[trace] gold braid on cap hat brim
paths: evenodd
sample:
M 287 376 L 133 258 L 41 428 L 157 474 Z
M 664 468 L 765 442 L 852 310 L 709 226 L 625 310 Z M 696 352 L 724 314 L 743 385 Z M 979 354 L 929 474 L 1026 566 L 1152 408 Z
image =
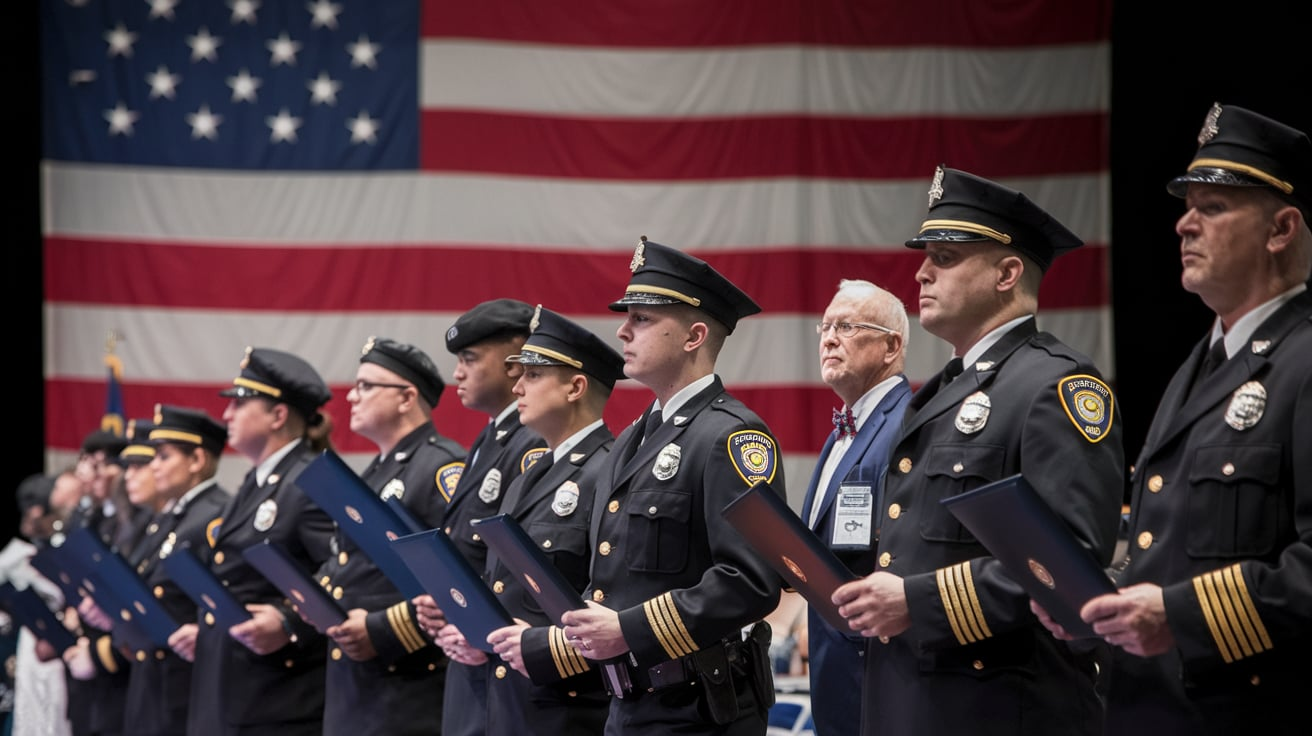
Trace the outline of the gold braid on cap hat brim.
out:
M 1293 185 L 1277 178 L 1257 168 L 1244 164 L 1227 160 L 1203 158 L 1194 160 L 1188 168 L 1188 172 L 1198 168 L 1219 168 L 1238 172 L 1260 180 L 1288 195 L 1292 193 L 1294 189 Z
M 921 235 L 928 230 L 941 229 L 952 229 L 979 234 L 1004 244 L 1010 245 L 1013 238 L 1009 235 L 984 226 L 966 221 L 952 220 L 925 220 L 921 227 L 920 231 Z
M 149 438 L 153 441 L 157 440 L 179 442 L 199 445 L 203 444 L 202 438 L 199 434 L 186 432 L 175 430 L 156 430 L 151 432 Z
M 702 301 L 698 298 L 686 295 L 671 289 L 656 286 L 636 285 L 632 285 L 626 288 L 626 293 L 641 293 L 652 294 L 670 297 L 695 307 L 700 307 Z
M 236 386 L 245 387 L 276 398 L 281 398 L 283 392 L 279 388 L 260 382 L 240 377 L 234 379 L 233 384 Z

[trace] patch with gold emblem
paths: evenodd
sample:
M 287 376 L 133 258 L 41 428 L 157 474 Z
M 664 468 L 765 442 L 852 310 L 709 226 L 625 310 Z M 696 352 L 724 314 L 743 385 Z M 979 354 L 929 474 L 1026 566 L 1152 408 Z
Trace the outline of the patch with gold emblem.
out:
M 436 473 L 436 485 L 444 500 L 450 503 L 465 468 L 465 464 L 462 460 L 441 466 Z
M 480 500 L 489 504 L 497 500 L 500 494 L 502 477 L 499 469 L 493 467 L 484 477 L 478 493 Z
M 1236 430 L 1243 431 L 1253 427 L 1259 422 L 1264 414 L 1267 398 L 1267 393 L 1263 385 L 1257 381 L 1248 381 L 1237 389 L 1232 395 L 1231 400 L 1226 410 L 1224 418 L 1227 425 Z
M 551 508 L 556 515 L 563 517 L 572 515 L 577 508 L 580 495 L 580 488 L 573 480 L 567 480 L 556 489 Z
M 991 401 L 986 393 L 977 391 L 966 398 L 960 406 L 954 421 L 955 428 L 964 434 L 973 434 L 978 432 L 986 426 L 991 410 Z
M 681 449 L 679 445 L 674 443 L 670 443 L 661 449 L 652 467 L 652 474 L 659 480 L 665 481 L 673 477 L 678 472 L 681 456 Z
M 222 516 L 214 519 L 207 524 L 205 536 L 208 544 L 211 548 L 215 547 L 217 540 L 223 521 Z
M 546 454 L 550 448 L 541 447 L 539 448 L 533 448 L 525 452 L 520 461 L 520 474 L 524 473 Z
M 1111 390 L 1104 382 L 1093 376 L 1080 374 L 1068 376 L 1059 381 L 1058 390 L 1062 405 L 1069 419 L 1085 438 L 1092 443 L 1098 443 L 1109 434 L 1113 423 L 1114 401 Z
M 773 481 L 776 472 L 778 461 L 775 442 L 771 436 L 760 430 L 742 430 L 729 435 L 726 447 L 733 466 L 742 479 L 749 485 L 762 480 L 769 482 Z
M 385 501 L 391 498 L 403 499 L 405 491 L 404 481 L 399 478 L 394 478 L 385 485 L 380 494 L 381 499 Z
M 256 530 L 262 532 L 266 532 L 272 527 L 276 520 L 278 510 L 276 502 L 272 499 L 268 499 L 260 504 L 257 510 L 253 521 L 253 525 Z

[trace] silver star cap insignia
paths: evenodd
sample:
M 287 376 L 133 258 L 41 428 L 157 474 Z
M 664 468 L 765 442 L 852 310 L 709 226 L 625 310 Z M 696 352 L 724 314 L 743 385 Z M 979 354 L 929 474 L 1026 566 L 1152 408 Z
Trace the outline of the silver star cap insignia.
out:
M 943 168 L 941 165 L 937 167 L 928 192 L 928 203 L 927 207 L 931 208 L 943 196 L 944 192 L 942 185 L 944 174 Z

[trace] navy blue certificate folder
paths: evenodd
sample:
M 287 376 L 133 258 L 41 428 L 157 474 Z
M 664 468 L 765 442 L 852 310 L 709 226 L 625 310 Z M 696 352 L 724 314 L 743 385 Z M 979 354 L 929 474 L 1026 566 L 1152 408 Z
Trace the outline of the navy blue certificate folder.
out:
M 368 484 L 334 452 L 329 449 L 309 464 L 296 479 L 296 483 L 312 501 L 332 517 L 342 532 L 351 538 L 405 598 L 410 599 L 423 592 L 422 586 L 407 566 L 401 562 L 390 542 L 410 532 L 408 526 Z
M 1080 619 L 1079 611 L 1086 602 L 1096 596 L 1115 591 L 1115 586 L 1093 554 L 1074 535 L 1068 526 L 1035 491 L 1021 475 L 1013 475 L 940 502 L 1000 561 L 1010 576 L 1070 634 L 1076 637 L 1095 637 L 1089 625 Z
M 73 556 L 65 551 L 63 547 L 43 546 L 38 549 L 29 560 L 32 566 L 43 576 L 59 587 L 64 596 L 65 605 L 75 608 L 88 593 L 85 588 L 85 582 L 89 572 L 80 568 Z
M 195 602 L 202 612 L 213 616 L 215 626 L 224 630 L 250 619 L 251 615 L 232 593 L 228 590 L 207 565 L 199 560 L 189 547 L 177 546 L 162 562 L 171 579 Z
M 92 530 L 84 527 L 76 530 L 68 536 L 64 546 L 90 567 L 96 589 L 91 595 L 102 611 L 116 621 L 128 622 L 144 633 L 155 646 L 167 649 L 169 636 L 180 626 L 155 598 L 144 582 L 123 558 L 108 548 Z
M 722 514 L 784 580 L 788 586 L 796 590 L 831 625 L 840 631 L 849 631 L 850 627 L 831 600 L 834 589 L 857 578 L 807 526 L 780 495 L 766 481 L 758 481 L 724 507 Z
M 290 600 L 300 615 L 321 633 L 345 620 L 346 614 L 336 600 L 314 581 L 308 573 L 278 544 L 267 539 L 262 543 L 250 546 L 243 551 L 243 557 Z
M 441 609 L 447 621 L 457 627 L 471 646 L 486 652 L 493 652 L 486 638 L 494 630 L 514 623 L 512 618 L 485 583 L 442 530 L 437 529 L 400 537 L 392 542 L 394 549 L 420 582 L 424 592 L 431 596 Z
M 32 632 L 35 637 L 47 641 L 56 651 L 61 653 L 76 644 L 76 638 L 72 632 L 67 629 L 36 591 L 30 587 L 19 589 L 8 582 L 0 584 L 0 605 L 17 621 Z
M 491 517 L 470 521 L 489 547 L 515 576 L 523 581 L 527 589 L 553 623 L 560 626 L 563 612 L 585 608 L 582 597 L 569 583 L 516 520 L 503 513 Z

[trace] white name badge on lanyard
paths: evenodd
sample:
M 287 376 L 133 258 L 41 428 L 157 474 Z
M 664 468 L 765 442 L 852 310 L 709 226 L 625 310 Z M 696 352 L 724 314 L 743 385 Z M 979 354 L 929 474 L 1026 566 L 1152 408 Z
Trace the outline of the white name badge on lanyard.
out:
M 840 483 L 834 505 L 834 519 L 830 547 L 838 549 L 870 549 L 872 536 L 873 490 L 872 483 L 867 482 Z

